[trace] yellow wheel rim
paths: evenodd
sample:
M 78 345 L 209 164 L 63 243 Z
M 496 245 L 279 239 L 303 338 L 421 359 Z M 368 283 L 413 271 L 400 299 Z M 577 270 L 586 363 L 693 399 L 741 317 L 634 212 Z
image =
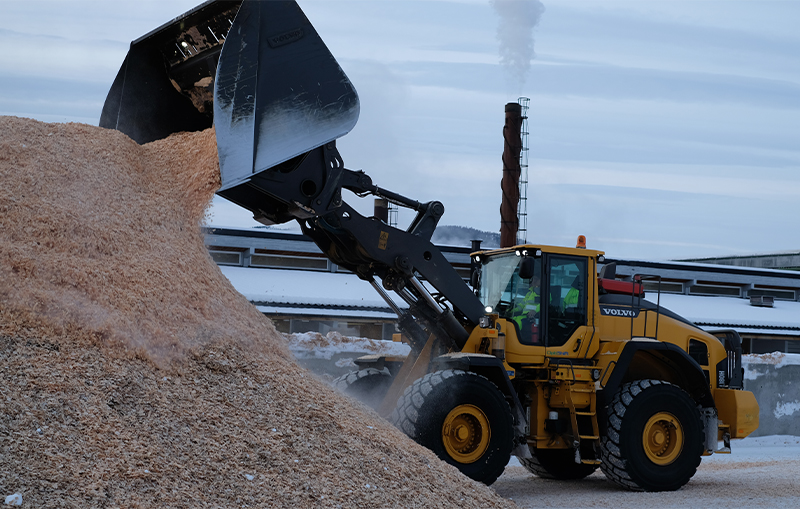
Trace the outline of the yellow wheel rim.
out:
M 452 409 L 445 419 L 442 428 L 442 437 L 445 449 L 451 458 L 460 463 L 467 464 L 477 461 L 487 450 L 491 435 L 490 427 L 488 419 L 483 411 L 474 405 L 465 404 Z
M 645 425 L 643 435 L 643 442 L 644 450 L 648 458 L 654 463 L 658 465 L 668 465 L 675 461 L 681 453 L 684 442 L 684 435 L 680 421 L 672 414 L 665 412 L 661 412 L 652 416 Z

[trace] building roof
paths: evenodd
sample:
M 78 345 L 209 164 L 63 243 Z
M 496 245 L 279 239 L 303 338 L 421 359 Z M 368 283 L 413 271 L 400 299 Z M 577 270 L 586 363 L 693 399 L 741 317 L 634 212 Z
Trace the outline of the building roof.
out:
M 800 302 L 775 300 L 774 307 L 764 307 L 752 306 L 747 299 L 716 296 L 712 297 L 675 294 L 661 294 L 659 304 L 705 329 L 732 328 L 741 333 L 764 332 L 768 330 L 774 334 L 800 336 Z M 658 301 L 658 295 L 649 291 L 645 297 L 652 302 Z
M 218 228 L 205 230 L 206 242 L 210 250 L 226 250 L 242 253 L 232 265 L 220 264 L 220 269 L 237 290 L 266 314 L 317 317 L 332 317 L 392 320 L 397 317 L 390 307 L 370 285 L 356 276 L 329 263 L 309 265 L 299 259 L 304 256 L 324 259 L 324 255 L 310 239 L 300 234 Z M 742 333 L 800 337 L 800 272 L 752 267 L 739 267 L 690 262 L 660 262 L 606 259 L 605 264 L 616 262 L 616 276 L 629 280 L 637 274 L 657 274 L 662 278 L 660 304 L 704 329 L 732 328 Z M 463 270 L 469 267 L 469 248 L 439 246 L 449 261 Z M 260 253 L 269 253 L 287 260 L 298 258 L 297 266 L 255 260 Z M 774 296 L 774 307 L 758 307 L 750 304 L 750 298 L 759 295 Z M 646 298 L 654 302 L 658 297 L 651 281 Z M 405 308 L 407 304 L 389 291 L 397 306 Z
M 394 319 L 396 315 L 369 284 L 352 274 L 311 271 L 220 266 L 220 268 L 236 289 L 252 302 L 263 312 L 270 314 L 279 314 Z M 800 302 L 776 300 L 773 307 L 763 307 L 751 306 L 748 299 L 714 296 L 715 297 L 661 293 L 659 304 L 705 329 L 719 329 L 732 328 L 742 333 L 767 332 L 778 335 L 800 336 Z M 646 298 L 654 303 L 660 298 L 656 292 L 648 292 Z M 397 298 L 397 304 L 404 308 L 404 303 Z
M 391 313 L 392 318 L 396 316 L 388 305 L 367 282 L 360 280 L 355 274 L 284 269 L 252 268 L 225 266 L 219 266 L 222 272 L 239 292 L 256 305 L 261 307 L 306 309 L 306 315 L 313 309 L 323 308 Z

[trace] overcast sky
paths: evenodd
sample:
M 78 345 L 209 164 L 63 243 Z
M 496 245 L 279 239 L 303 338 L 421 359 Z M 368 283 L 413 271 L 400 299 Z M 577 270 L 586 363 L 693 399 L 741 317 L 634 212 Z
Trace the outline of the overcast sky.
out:
M 441 223 L 498 232 L 504 105 L 522 96 L 530 97 L 529 132 L 528 242 L 572 246 L 579 234 L 587 235 L 589 247 L 605 250 L 610 257 L 663 259 L 800 250 L 800 29 L 800 1 L 557 0 L 487 1 L 299 0 L 301 6 L 355 86 L 361 101 L 361 118 L 352 132 L 337 142 L 347 168 L 366 170 L 376 184 L 421 201 L 440 200 L 447 208 Z M 195 0 L 0 0 L 0 115 L 14 115 L 47 121 L 97 123 L 105 97 L 131 41 L 200 3 Z M 217 198 L 213 211 L 214 225 L 253 226 L 247 212 Z M 506 40 L 497 39 L 501 23 Z M 347 202 L 365 201 L 348 194 Z M 412 217 L 402 214 L 400 227 Z M 359 208 L 368 212 L 372 200 Z

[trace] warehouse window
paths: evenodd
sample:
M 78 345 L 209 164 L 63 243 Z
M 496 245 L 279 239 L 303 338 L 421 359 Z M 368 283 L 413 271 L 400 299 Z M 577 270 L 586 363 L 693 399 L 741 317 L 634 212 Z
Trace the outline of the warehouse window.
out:
M 662 293 L 672 293 L 683 294 L 683 284 L 679 282 L 670 282 L 661 280 L 660 284 L 656 281 L 647 281 L 643 282 L 645 292 L 649 292 L 656 293 L 660 291 Z
M 776 299 L 783 300 L 796 300 L 796 295 L 795 291 L 791 290 L 769 289 L 760 288 L 756 287 L 748 292 L 748 297 L 753 296 L 771 296 Z
M 740 287 L 734 286 L 703 284 L 698 284 L 690 287 L 689 292 L 692 295 L 726 296 L 740 297 L 742 292 Z
M 214 262 L 219 265 L 227 265 L 242 266 L 241 252 L 224 251 L 210 250 L 209 252 Z
M 329 267 L 327 258 L 315 257 L 287 256 L 281 255 L 253 254 L 251 257 L 250 265 L 256 267 L 279 268 L 286 268 L 306 270 L 328 270 Z

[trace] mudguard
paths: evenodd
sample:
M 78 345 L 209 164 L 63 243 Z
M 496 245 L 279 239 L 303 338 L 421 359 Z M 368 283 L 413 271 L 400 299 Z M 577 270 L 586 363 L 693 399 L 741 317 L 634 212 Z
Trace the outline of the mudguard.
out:
M 689 393 L 702 407 L 709 408 L 714 407 L 714 401 L 709 389 L 708 383 L 701 366 L 682 349 L 674 344 L 657 341 L 641 341 L 631 340 L 625 346 L 610 375 L 602 378 L 602 389 L 598 391 L 598 407 L 602 408 L 612 399 L 619 388 L 626 381 L 625 377 L 636 353 L 641 352 L 647 352 L 659 357 L 661 362 L 665 363 L 670 371 L 679 379 L 677 384 Z

